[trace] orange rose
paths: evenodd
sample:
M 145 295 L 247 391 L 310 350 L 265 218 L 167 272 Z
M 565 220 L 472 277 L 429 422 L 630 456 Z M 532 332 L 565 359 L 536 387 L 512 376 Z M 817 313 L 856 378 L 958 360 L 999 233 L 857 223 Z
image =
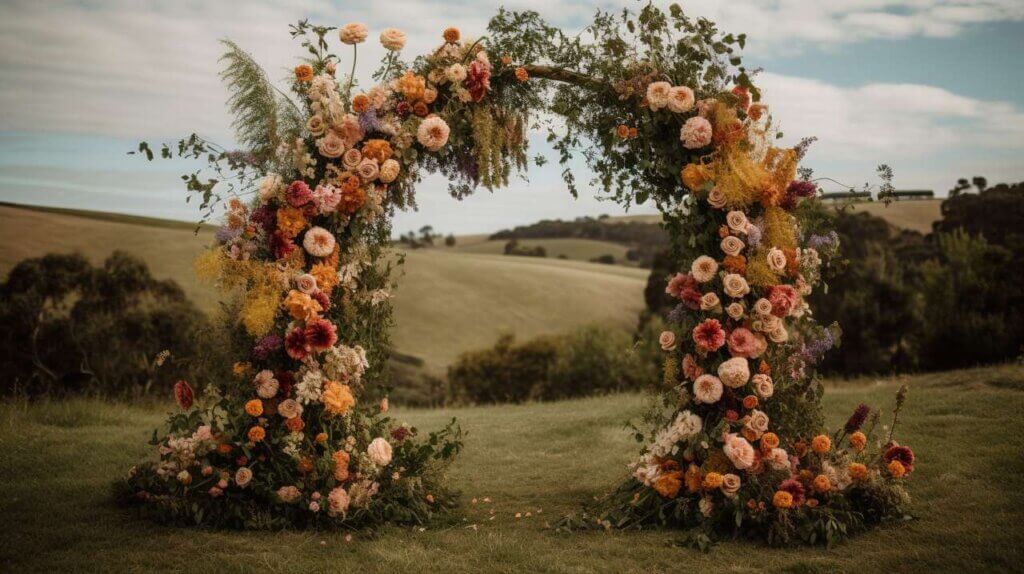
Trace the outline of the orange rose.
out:
M 266 436 L 266 432 L 264 428 L 259 426 L 254 426 L 249 429 L 247 434 L 248 438 L 251 442 L 259 442 L 263 440 Z
M 244 408 L 246 413 L 254 417 L 258 417 L 262 415 L 264 411 L 263 404 L 261 400 L 257 399 L 252 399 L 245 404 Z
M 380 165 L 392 157 L 393 152 L 389 142 L 382 139 L 369 139 L 364 145 L 362 149 L 363 158 L 376 159 Z
M 760 445 L 762 449 L 770 450 L 779 447 L 780 440 L 777 434 L 772 432 L 767 432 L 762 435 L 760 441 Z
M 299 432 L 303 430 L 305 425 L 301 417 L 293 417 L 286 420 L 286 426 L 288 430 L 294 433 Z
M 757 407 L 759 403 L 758 401 L 758 397 L 754 395 L 749 395 L 743 398 L 743 407 L 748 410 L 751 410 Z
M 783 509 L 787 509 L 792 507 L 793 501 L 792 495 L 788 492 L 779 490 L 781 491 L 776 491 L 773 497 L 773 505 L 778 508 Z
M 231 453 L 233 449 L 232 444 L 223 443 L 219 445 L 217 449 L 219 454 L 223 455 L 227 455 Z
M 723 477 L 720 473 L 714 472 L 708 472 L 704 477 L 703 482 L 703 486 L 705 489 L 712 490 L 721 487 L 723 481 Z
M 685 186 L 694 192 L 701 190 L 710 180 L 711 176 L 710 170 L 705 165 L 691 163 L 684 167 L 681 173 L 681 180 Z
M 638 137 L 638 129 L 635 127 L 630 127 L 629 130 L 629 136 L 630 138 L 634 138 Z
M 317 317 L 322 310 L 318 301 L 312 299 L 309 295 L 293 289 L 287 294 L 284 304 L 289 313 L 293 318 L 305 321 L 309 321 Z
M 868 469 L 864 464 L 860 463 L 853 463 L 849 465 L 848 470 L 850 477 L 855 480 L 862 481 L 867 479 L 868 475 Z
M 818 435 L 813 438 L 811 443 L 811 447 L 814 452 L 820 454 L 826 454 L 831 448 L 831 440 L 827 435 Z
M 654 483 L 654 488 L 663 498 L 673 498 L 677 496 L 682 486 L 681 475 L 683 474 L 679 471 L 676 471 L 662 474 Z
M 448 27 L 443 33 L 444 40 L 449 43 L 458 42 L 461 36 L 460 30 L 454 27 Z
M 301 209 L 296 208 L 290 207 L 283 207 L 277 210 L 277 225 L 279 230 L 288 238 L 293 238 L 298 235 L 301 231 L 307 227 L 307 221 Z
M 830 479 L 827 476 L 819 474 L 814 478 L 813 485 L 814 490 L 818 492 L 825 493 L 829 492 L 832 487 Z
M 301 64 L 294 69 L 297 81 L 305 83 L 311 82 L 314 76 L 314 71 L 311 65 L 307 64 Z
M 328 439 L 328 435 L 324 432 L 321 432 L 316 435 L 315 440 L 316 442 L 321 444 L 325 443 Z
M 848 440 L 850 444 L 856 451 L 860 452 L 865 448 L 867 440 L 866 436 L 863 432 L 857 431 L 850 435 Z

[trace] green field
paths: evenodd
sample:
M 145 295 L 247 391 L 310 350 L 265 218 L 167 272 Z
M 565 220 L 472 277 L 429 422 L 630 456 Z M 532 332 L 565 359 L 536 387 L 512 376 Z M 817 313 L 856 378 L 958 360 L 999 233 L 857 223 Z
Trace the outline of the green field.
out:
M 422 358 L 428 371 L 439 375 L 460 352 L 491 346 L 503 332 L 514 332 L 520 339 L 563 331 L 578 325 L 597 323 L 632 329 L 643 303 L 642 293 L 648 272 L 640 269 L 562 260 L 476 254 L 440 247 L 410 251 L 394 299 L 398 324 L 393 335 L 398 352 Z M 190 298 L 206 310 L 216 309 L 219 293 L 195 279 L 192 261 L 212 241 L 213 229 L 205 228 L 194 234 L 195 225 L 104 213 L 29 209 L 0 204 L 0 278 L 20 260 L 53 252 L 80 251 L 96 263 L 118 248 L 145 259 L 156 277 L 176 279 Z M 486 239 L 478 236 L 466 243 Z
M 837 426 L 860 401 L 891 408 L 893 394 L 903 382 L 911 388 L 899 436 L 914 448 L 919 458 L 910 486 L 914 522 L 880 528 L 829 550 L 822 548 L 776 550 L 749 543 L 723 542 L 707 553 L 668 545 L 679 535 L 670 531 L 560 533 L 547 527 L 626 476 L 626 465 L 637 451 L 621 424 L 642 411 L 642 397 L 632 394 L 541 404 L 398 412 L 396 418 L 430 429 L 456 415 L 469 432 L 464 453 L 453 468 L 452 481 L 463 493 L 461 506 L 450 520 L 426 529 L 391 527 L 379 534 L 327 532 L 242 533 L 162 527 L 138 520 L 111 502 L 108 483 L 149 453 L 146 439 L 171 405 L 143 407 L 84 400 L 33 405 L 0 403 L 0 514 L 4 519 L 4 534 L 0 539 L 0 570 L 8 572 L 88 571 L 93 572 L 278 572 L 688 572 L 786 571 L 791 572 L 978 572 L 1019 570 L 1024 556 L 1024 437 L 1017 428 L 1024 408 L 1024 368 L 1015 365 L 898 379 L 867 379 L 830 386 L 825 401 L 830 425 Z

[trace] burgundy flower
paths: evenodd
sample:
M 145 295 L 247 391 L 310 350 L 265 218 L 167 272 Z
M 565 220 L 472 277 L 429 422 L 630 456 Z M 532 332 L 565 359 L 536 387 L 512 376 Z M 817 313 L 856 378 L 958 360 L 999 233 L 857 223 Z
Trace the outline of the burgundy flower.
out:
M 188 410 L 193 404 L 193 399 L 194 395 L 192 389 L 187 381 L 179 380 L 174 384 L 174 394 L 175 400 L 179 407 L 184 410 Z
M 302 207 L 311 201 L 313 197 L 312 190 L 304 181 L 296 180 L 289 185 L 286 192 L 286 198 L 289 204 L 295 207 Z
M 852 433 L 860 430 L 867 418 L 870 412 L 870 407 L 862 403 L 855 410 L 851 415 L 846 423 L 844 430 L 848 433 Z
M 276 259 L 282 259 L 288 257 L 296 248 L 294 241 L 290 238 L 284 235 L 281 231 L 277 231 L 270 237 L 270 249 L 273 253 Z
M 397 114 L 403 119 L 409 115 L 411 111 L 411 105 L 407 101 L 403 101 L 398 103 L 395 109 Z
M 392 431 L 391 435 L 393 439 L 398 441 L 402 441 L 410 435 L 410 430 L 404 426 L 400 426 Z
M 893 460 L 897 460 L 903 465 L 908 475 L 913 471 L 913 465 L 915 461 L 915 456 L 912 450 L 908 447 L 901 446 L 897 444 L 893 443 L 886 451 L 884 455 L 884 459 L 887 464 Z
M 778 490 L 787 492 L 792 496 L 793 502 L 793 506 L 801 506 L 806 500 L 806 493 L 805 488 L 799 480 L 792 478 L 784 480 L 780 485 Z
M 252 359 L 259 361 L 266 360 L 273 352 L 282 348 L 283 344 L 283 339 L 279 336 L 275 334 L 269 334 L 262 338 L 254 347 L 252 351 Z
M 309 353 L 310 349 L 306 339 L 305 331 L 300 327 L 296 327 L 285 336 L 285 348 L 287 353 L 292 359 L 301 360 L 305 358 Z
M 304 337 L 307 346 L 316 351 L 322 351 L 331 347 L 336 343 L 338 339 L 335 325 L 328 320 L 322 319 L 316 319 L 308 323 L 305 329 Z
M 318 289 L 318 290 L 311 294 L 310 296 L 319 303 L 323 312 L 327 312 L 331 308 L 330 300 L 327 294 L 323 291 Z
M 276 226 L 276 211 L 271 209 L 266 205 L 261 205 L 253 211 L 250 217 L 250 221 L 254 224 L 262 228 L 265 232 L 270 233 Z
M 467 70 L 467 76 L 464 83 L 471 96 L 474 101 L 480 101 L 490 89 L 490 72 L 486 66 L 478 60 L 474 60 L 469 66 Z
M 792 181 L 787 188 L 787 192 L 797 197 L 813 197 L 817 191 L 817 187 L 813 182 L 807 181 Z
M 274 378 L 278 380 L 279 386 L 279 395 L 283 398 L 289 397 L 295 384 L 295 375 L 290 371 L 279 371 L 274 373 Z
M 702 293 L 696 289 L 688 288 L 684 288 L 680 295 L 680 299 L 686 307 L 692 310 L 699 310 L 701 306 Z

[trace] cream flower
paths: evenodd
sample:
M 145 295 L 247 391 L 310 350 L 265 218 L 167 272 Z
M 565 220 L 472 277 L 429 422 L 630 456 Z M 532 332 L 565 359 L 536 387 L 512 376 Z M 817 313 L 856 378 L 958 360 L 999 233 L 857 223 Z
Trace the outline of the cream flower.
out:
M 745 278 L 737 274 L 729 273 L 723 279 L 723 287 L 726 294 L 731 297 L 736 298 L 740 298 L 745 296 L 751 291 Z
M 659 337 L 659 343 L 663 351 L 673 351 L 676 347 L 676 334 L 672 331 L 663 331 Z
M 339 29 L 339 37 L 342 43 L 350 45 L 355 45 L 364 42 L 368 36 L 368 29 L 366 25 L 362 23 L 350 23 L 343 26 Z
M 339 486 L 331 490 L 328 496 L 328 504 L 329 514 L 332 516 L 342 515 L 346 513 L 350 504 L 350 498 L 348 494 L 343 488 Z
M 717 377 L 707 374 L 697 377 L 693 384 L 693 390 L 695 398 L 699 403 L 713 404 L 719 401 L 723 392 L 723 388 L 722 381 Z
M 301 497 L 301 492 L 296 486 L 285 486 L 278 489 L 276 493 L 280 500 L 285 503 L 293 503 Z
M 764 460 L 768 466 L 774 470 L 780 471 L 785 470 L 789 470 L 791 466 L 788 454 L 783 448 L 773 448 L 764 456 Z
M 377 437 L 367 446 L 367 454 L 373 463 L 381 467 L 386 466 L 392 461 L 392 448 L 385 438 Z
M 759 374 L 761 373 L 753 375 L 751 382 L 757 395 L 762 399 L 769 399 L 774 393 L 774 387 L 771 377 L 765 374 Z
M 759 315 L 763 316 L 767 316 L 771 315 L 772 309 L 772 304 L 768 299 L 764 298 L 759 298 L 755 303 L 753 307 L 754 312 Z
M 378 163 L 376 159 L 370 159 L 366 158 L 360 163 L 356 170 L 360 177 L 365 181 L 369 182 L 377 179 L 379 172 Z
M 391 51 L 399 51 L 406 45 L 406 34 L 402 31 L 396 28 L 385 28 L 380 35 L 380 41 L 383 47 Z
M 283 187 L 283 178 L 278 174 L 274 173 L 270 173 L 260 181 L 259 194 L 262 200 L 267 201 L 276 197 Z
M 235 482 L 239 487 L 244 488 L 250 483 L 253 477 L 253 471 L 247 467 L 240 467 L 236 472 L 234 478 Z
M 694 105 L 695 99 L 693 90 L 685 86 L 678 86 L 670 88 L 667 104 L 668 109 L 675 113 L 683 113 L 689 111 Z
M 294 399 L 287 399 L 278 404 L 278 414 L 287 419 L 301 416 L 303 412 L 303 407 Z
M 724 442 L 723 451 L 737 469 L 744 470 L 753 466 L 755 456 L 754 450 L 751 444 L 745 439 L 733 433 L 728 433 L 724 438 Z
M 699 283 L 705 283 L 713 279 L 718 269 L 718 263 L 712 258 L 706 255 L 701 255 L 694 260 L 691 266 L 691 274 Z
M 705 311 L 709 311 L 719 307 L 720 305 L 720 300 L 717 294 L 713 292 L 708 292 L 701 297 L 700 306 L 701 310 Z
M 652 111 L 656 111 L 668 105 L 670 99 L 670 95 L 672 87 L 668 82 L 660 81 L 648 84 L 646 94 L 648 105 Z
M 726 308 L 726 312 L 731 319 L 738 320 L 743 317 L 744 313 L 744 309 L 743 304 L 736 302 L 729 304 Z
M 332 131 L 322 138 L 318 139 L 316 143 L 318 150 L 323 157 L 334 159 L 339 157 L 344 153 L 346 146 L 346 142 L 340 137 Z
M 727 213 L 726 220 L 728 226 L 733 232 L 740 233 L 746 233 L 749 222 L 744 212 L 736 210 Z
M 438 116 L 431 116 L 422 121 L 417 130 L 417 138 L 418 142 L 430 151 L 437 152 L 447 143 L 450 131 L 448 124 Z
M 767 264 L 772 270 L 778 273 L 782 272 L 786 269 L 787 259 L 785 253 L 780 249 L 776 247 L 769 248 L 767 255 Z
M 327 128 L 327 125 L 322 116 L 318 114 L 313 114 L 307 121 L 307 129 L 313 136 L 318 137 L 324 134 Z
M 317 226 L 309 229 L 305 234 L 303 241 L 303 246 L 307 252 L 316 257 L 328 257 L 334 250 L 336 245 L 336 241 L 333 235 L 327 230 L 321 227 Z
M 742 357 L 734 357 L 723 362 L 718 369 L 718 374 L 723 384 L 731 388 L 739 388 L 745 385 L 750 378 L 750 374 L 748 360 Z
M 745 424 L 746 427 L 759 434 L 762 434 L 768 430 L 769 422 L 769 418 L 767 414 L 759 410 L 755 409 L 751 411 Z
M 768 338 L 774 343 L 779 344 L 787 342 L 789 339 L 789 333 L 783 325 L 779 324 L 777 327 L 768 332 Z
M 723 209 L 726 203 L 726 198 L 724 192 L 716 186 L 709 191 L 708 198 L 708 203 L 713 207 L 719 209 Z
M 745 246 L 744 242 L 736 236 L 730 235 L 721 240 L 720 246 L 723 252 L 731 256 L 738 256 L 744 248 Z
M 299 291 L 308 295 L 314 293 L 317 289 L 317 284 L 316 279 L 312 274 L 305 273 L 295 278 L 295 286 Z
M 254 378 L 253 382 L 256 387 L 258 397 L 265 399 L 269 399 L 275 396 L 279 389 L 279 382 L 274 376 L 273 372 L 265 369 L 259 372 Z
M 720 488 L 725 495 L 731 498 L 735 496 L 742 484 L 741 478 L 737 474 L 728 473 L 723 476 L 722 484 Z
M 467 70 L 462 64 L 456 63 L 448 67 L 445 71 L 445 77 L 450 81 L 457 84 L 463 82 L 467 76 Z
M 342 163 L 345 169 L 354 171 L 359 166 L 362 161 L 362 152 L 356 148 L 352 148 L 345 152 L 342 157 Z

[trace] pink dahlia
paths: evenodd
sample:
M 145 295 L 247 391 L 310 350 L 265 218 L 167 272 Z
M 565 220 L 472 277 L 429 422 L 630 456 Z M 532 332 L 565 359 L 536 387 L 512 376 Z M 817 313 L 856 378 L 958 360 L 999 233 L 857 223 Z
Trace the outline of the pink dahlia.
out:
M 783 318 L 790 315 L 800 302 L 800 293 L 792 286 L 783 284 L 774 286 L 769 289 L 767 298 L 772 306 L 772 314 L 778 317 Z
M 693 338 L 698 347 L 705 351 L 712 352 L 716 351 L 724 345 L 726 337 L 720 323 L 717 319 L 707 319 L 693 329 Z
M 307 341 L 305 331 L 300 327 L 296 327 L 285 336 L 285 349 L 287 353 L 292 359 L 301 360 L 305 358 L 309 353 L 310 347 Z
M 311 189 L 304 181 L 296 180 L 289 185 L 286 192 L 286 198 L 289 204 L 295 207 L 301 207 L 310 202 L 313 198 L 313 194 Z
M 696 289 L 698 282 L 692 275 L 688 274 L 677 273 L 669 281 L 666 287 L 665 292 L 675 298 L 680 298 L 684 289 Z
M 755 334 L 745 327 L 738 327 L 730 333 L 727 340 L 730 353 L 734 357 L 757 358 L 766 350 L 767 343 L 763 336 Z
M 305 341 L 309 348 L 316 351 L 322 351 L 331 347 L 336 343 L 338 339 L 335 326 L 329 320 L 322 319 L 316 319 L 307 324 L 304 334 Z

